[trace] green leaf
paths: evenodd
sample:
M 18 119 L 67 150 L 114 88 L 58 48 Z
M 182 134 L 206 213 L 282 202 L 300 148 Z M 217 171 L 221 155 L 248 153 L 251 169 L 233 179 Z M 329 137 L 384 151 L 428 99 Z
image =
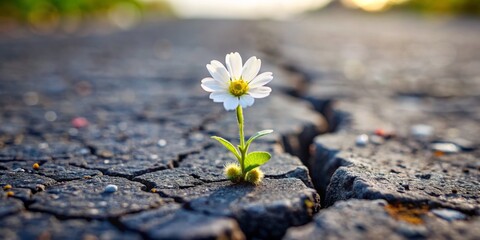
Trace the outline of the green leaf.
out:
M 271 157 L 270 153 L 262 151 L 256 151 L 248 154 L 245 160 L 245 172 L 249 172 L 251 170 L 264 164 L 269 161 Z
M 248 149 L 249 145 L 256 139 L 265 135 L 267 135 L 273 132 L 273 130 L 264 130 L 257 132 L 257 133 L 248 139 L 246 143 L 246 149 Z
M 241 161 L 241 157 L 237 150 L 232 143 L 231 143 L 225 139 L 217 136 L 212 136 L 211 138 L 216 140 L 226 147 L 228 150 L 232 152 L 239 161 Z

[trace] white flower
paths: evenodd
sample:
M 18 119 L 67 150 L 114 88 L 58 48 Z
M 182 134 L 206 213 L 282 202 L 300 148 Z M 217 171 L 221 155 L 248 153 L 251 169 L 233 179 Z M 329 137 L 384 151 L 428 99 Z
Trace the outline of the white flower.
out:
M 254 56 L 248 59 L 242 67 L 242 58 L 238 52 L 227 54 L 225 60 L 227 67 L 226 69 L 223 64 L 216 60 L 211 61 L 211 63 L 206 65 L 209 72 L 213 78 L 206 78 L 202 79 L 201 87 L 207 92 L 211 92 L 210 97 L 214 102 L 223 102 L 224 108 L 227 110 L 235 110 L 240 104 L 243 109 L 254 104 L 254 98 L 263 98 L 268 96 L 272 88 L 264 86 L 273 79 L 272 72 L 265 72 L 258 75 L 261 65 L 261 60 Z

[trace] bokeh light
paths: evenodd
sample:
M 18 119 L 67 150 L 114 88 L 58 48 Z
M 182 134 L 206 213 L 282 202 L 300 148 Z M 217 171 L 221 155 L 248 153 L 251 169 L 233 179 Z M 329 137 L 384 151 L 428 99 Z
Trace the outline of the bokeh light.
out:
M 188 18 L 200 17 L 217 18 L 282 18 L 307 11 L 312 10 L 319 9 L 327 5 L 332 0 L 264 0 L 260 1 L 256 0 L 244 0 L 240 1 L 232 0 L 204 0 L 200 1 L 196 0 L 167 0 L 168 3 L 172 5 L 178 15 Z
M 7 0 L 0 0 L 0 33 L 10 33 L 20 29 L 27 30 L 32 33 L 44 35 L 49 34 L 78 34 L 82 35 L 99 32 L 109 33 L 113 30 L 127 30 L 147 19 L 155 19 L 169 17 L 192 18 L 221 18 L 244 19 L 282 19 L 294 16 L 298 14 L 310 11 L 319 11 L 328 5 L 334 8 L 344 7 L 369 12 L 379 12 L 391 9 L 400 9 L 428 14 L 457 15 L 467 14 L 472 15 L 480 15 L 480 0 L 444 0 L 440 1 L 422 0 L 274 0 L 245 0 L 241 1 L 235 0 L 105 0 L 98 1 L 88 0 L 17 0 L 13 1 Z
M 387 9 L 391 6 L 398 4 L 402 4 L 408 0 L 341 0 L 342 4 L 347 7 L 352 8 L 359 8 L 366 11 L 371 12 L 382 11 Z

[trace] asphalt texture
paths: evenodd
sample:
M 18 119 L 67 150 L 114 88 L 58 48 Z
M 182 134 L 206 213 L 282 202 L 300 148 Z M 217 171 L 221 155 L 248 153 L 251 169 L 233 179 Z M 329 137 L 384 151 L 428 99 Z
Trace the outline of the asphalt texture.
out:
M 296 17 L 287 21 L 197 20 L 166 20 L 144 23 L 130 30 L 83 36 L 3 36 L 0 40 L 0 182 L 3 189 L 0 204 L 0 239 L 8 239 L 366 239 L 480 239 L 480 155 L 478 135 L 480 131 L 480 22 L 476 19 L 432 19 L 397 13 L 373 15 L 329 10 Z M 223 166 L 235 158 L 208 137 L 216 135 L 238 142 L 235 112 L 226 112 L 220 104 L 212 102 L 200 87 L 200 80 L 208 75 L 205 65 L 213 59 L 223 61 L 225 54 L 237 50 L 245 59 L 253 55 L 262 59 L 262 71 L 273 71 L 272 95 L 244 110 L 247 137 L 262 129 L 274 129 L 275 133 L 254 143 L 252 149 L 272 152 L 272 160 L 262 167 L 266 177 L 259 186 L 231 183 L 223 175 Z

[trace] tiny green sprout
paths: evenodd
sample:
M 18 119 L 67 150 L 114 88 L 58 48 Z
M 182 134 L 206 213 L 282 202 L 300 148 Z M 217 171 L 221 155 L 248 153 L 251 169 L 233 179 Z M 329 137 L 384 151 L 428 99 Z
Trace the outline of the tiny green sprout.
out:
M 270 153 L 261 151 L 249 152 L 250 145 L 255 140 L 273 132 L 273 130 L 263 130 L 258 132 L 245 141 L 243 109 L 253 105 L 255 98 L 264 98 L 271 94 L 271 88 L 264 86 L 273 79 L 272 72 L 266 72 L 258 74 L 261 65 L 261 61 L 255 57 L 249 58 L 243 66 L 242 59 L 239 53 L 235 52 L 226 55 L 226 60 L 227 69 L 220 61 L 214 60 L 207 64 L 207 68 L 212 77 L 202 79 L 201 87 L 206 91 L 210 93 L 210 98 L 215 102 L 223 102 L 223 106 L 227 111 L 235 109 L 238 123 L 240 143 L 237 147 L 227 140 L 221 137 L 215 136 L 211 137 L 216 140 L 234 155 L 238 163 L 227 164 L 224 169 L 225 176 L 231 181 L 235 183 L 240 182 L 247 182 L 256 185 L 260 184 L 264 176 L 259 167 L 269 161 L 271 157 Z

